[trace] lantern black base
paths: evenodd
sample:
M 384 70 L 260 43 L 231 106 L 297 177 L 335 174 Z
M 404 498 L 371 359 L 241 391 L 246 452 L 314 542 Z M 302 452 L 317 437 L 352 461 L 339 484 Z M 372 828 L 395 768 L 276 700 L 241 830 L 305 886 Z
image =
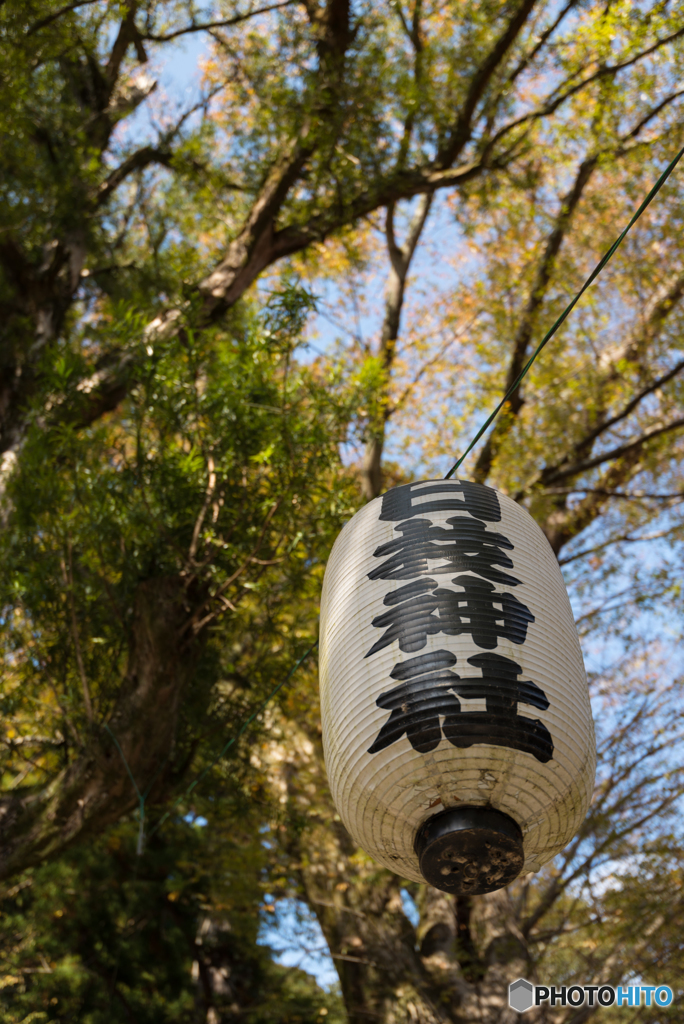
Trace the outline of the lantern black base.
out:
M 447 893 L 462 895 L 478 895 L 496 891 L 511 883 L 522 870 L 524 859 L 522 833 L 516 822 L 506 814 L 489 808 L 474 806 L 466 806 L 456 809 L 449 809 L 435 815 L 422 824 L 417 833 L 414 846 L 423 876 L 428 883 Z

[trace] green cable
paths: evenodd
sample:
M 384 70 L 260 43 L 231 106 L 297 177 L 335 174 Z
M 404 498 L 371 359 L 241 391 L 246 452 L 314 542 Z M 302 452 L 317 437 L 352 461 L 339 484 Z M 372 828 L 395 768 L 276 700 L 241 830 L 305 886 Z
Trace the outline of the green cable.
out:
M 644 200 L 626 227 L 597 265 L 580 290 L 557 319 L 495 409 L 481 427 L 463 454 L 443 478 L 450 479 L 498 415 L 505 404 L 523 380 L 539 354 L 555 334 L 584 293 L 594 281 L 611 258 L 633 226 L 663 186 L 684 154 L 684 146 L 666 168 Z M 173 803 L 172 808 L 163 815 L 151 831 L 149 837 L 169 818 L 172 811 L 204 778 L 207 774 L 241 737 L 249 726 L 267 705 L 286 684 L 319 643 L 317 639 L 301 658 L 297 661 L 288 674 L 272 691 L 245 722 L 236 735 L 229 740 L 217 756 Z M 106 723 L 105 728 L 112 738 L 120 754 L 139 800 L 140 825 L 138 839 L 137 854 L 142 855 L 144 840 L 145 801 L 161 768 L 155 774 L 143 795 L 141 793 L 118 741 Z
M 318 638 L 299 660 L 293 666 L 286 677 L 277 685 L 243 724 L 237 734 L 228 741 L 217 756 L 197 777 L 174 802 L 169 810 L 159 820 L 152 830 L 148 833 L 148 838 L 169 818 L 173 810 L 204 778 L 211 769 L 224 757 L 227 752 L 241 737 L 249 726 L 283 687 L 287 684 L 297 670 L 319 644 Z
M 608 262 L 630 230 L 663 186 L 684 154 L 684 146 L 671 162 L 648 194 L 627 226 L 600 261 L 577 294 L 565 309 L 544 337 L 537 348 L 503 398 L 479 430 L 463 454 L 444 477 L 447 481 L 454 474 L 491 424 L 525 377 L 539 354 L 563 323 L 579 300 Z
M 104 728 L 110 735 L 113 740 L 125 766 L 139 800 L 139 815 L 140 819 L 137 849 L 136 851 L 138 856 L 142 855 L 144 844 L 145 801 L 151 787 L 152 783 L 147 787 L 145 794 L 141 794 L 126 758 L 118 741 L 108 724 L 105 723 Z M 152 781 L 156 778 L 157 772 Z

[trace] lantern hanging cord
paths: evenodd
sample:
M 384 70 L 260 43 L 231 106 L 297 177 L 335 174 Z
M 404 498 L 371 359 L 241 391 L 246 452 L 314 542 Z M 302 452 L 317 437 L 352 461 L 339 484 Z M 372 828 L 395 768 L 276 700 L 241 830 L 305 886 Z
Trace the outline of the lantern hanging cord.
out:
M 499 403 L 481 427 L 463 454 L 443 478 L 447 480 L 457 471 L 465 459 L 496 418 L 504 406 L 520 385 L 538 356 L 566 319 L 583 294 L 595 280 L 611 258 L 633 226 L 663 186 L 684 154 L 684 146 L 661 175 L 626 227 L 600 261 L 587 279 L 582 287 L 548 331 L 516 379 L 511 385 Z
M 187 797 L 212 769 L 225 755 L 232 746 L 236 744 L 251 724 L 284 686 L 288 683 L 298 669 L 306 660 L 319 644 L 318 638 L 292 667 L 287 675 L 267 696 L 243 724 L 240 729 L 225 745 L 220 752 L 209 765 L 205 767 L 187 788 L 173 803 L 170 810 L 165 812 L 148 834 L 148 838 L 169 818 L 173 810 L 183 799 Z

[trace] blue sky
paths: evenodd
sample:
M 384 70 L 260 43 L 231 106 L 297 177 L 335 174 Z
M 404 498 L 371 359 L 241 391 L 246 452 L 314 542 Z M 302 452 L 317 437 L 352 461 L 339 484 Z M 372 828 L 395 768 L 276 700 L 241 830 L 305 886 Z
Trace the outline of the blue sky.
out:
M 259 940 L 273 949 L 277 961 L 286 966 L 298 967 L 313 975 L 324 988 L 336 985 L 337 974 L 318 923 L 306 906 L 294 899 L 276 901 L 274 914 L 265 914 Z M 149 71 L 158 81 L 157 100 L 161 94 L 173 106 L 189 106 L 199 98 L 201 73 L 197 65 L 207 46 L 207 37 L 200 33 L 184 37 L 171 47 L 163 47 L 164 63 L 153 56 Z M 438 204 L 432 219 L 437 222 L 437 236 L 432 232 L 431 244 L 418 251 L 413 270 L 417 279 L 442 276 L 442 287 L 448 287 L 452 273 L 446 265 L 445 254 L 453 244 L 457 226 L 442 204 Z M 326 348 L 345 334 L 345 325 L 332 323 L 325 313 L 332 313 L 338 298 L 336 286 L 331 283 L 321 296 L 323 313 L 313 328 L 315 348 Z M 355 323 L 347 325 L 351 333 L 359 332 L 367 338 L 377 332 L 387 267 L 379 264 L 373 276 L 373 309 L 360 314 Z M 584 646 L 589 669 L 597 670 L 602 663 L 609 662 L 623 653 L 621 641 L 610 634 Z M 134 131 L 142 136 L 156 135 L 147 104 L 143 104 L 136 115 Z M 663 624 L 654 614 L 641 613 L 644 633 L 663 632 Z M 405 908 L 408 917 L 415 916 L 415 907 L 406 893 Z M 638 553 L 638 558 L 647 560 L 655 558 L 655 553 L 649 549 Z M 679 641 L 679 622 L 673 636 L 669 640 Z M 680 667 L 672 665 L 673 672 Z

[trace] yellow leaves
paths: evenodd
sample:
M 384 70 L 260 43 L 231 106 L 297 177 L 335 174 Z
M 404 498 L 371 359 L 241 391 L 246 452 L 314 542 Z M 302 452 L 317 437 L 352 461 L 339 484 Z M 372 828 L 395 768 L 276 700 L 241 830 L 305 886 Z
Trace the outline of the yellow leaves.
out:
M 275 449 L 275 444 L 271 443 L 265 448 L 250 457 L 250 460 L 260 465 L 265 465 L 269 463 Z
M 382 250 L 379 238 L 372 222 L 364 221 L 361 225 L 348 228 L 323 242 L 314 244 L 302 253 L 293 258 L 293 264 L 307 279 L 336 280 L 344 287 L 344 279 L 369 267 L 372 261 L 380 256 Z M 351 155 L 347 154 L 348 158 L 352 160 Z M 359 162 L 354 156 L 353 161 Z

